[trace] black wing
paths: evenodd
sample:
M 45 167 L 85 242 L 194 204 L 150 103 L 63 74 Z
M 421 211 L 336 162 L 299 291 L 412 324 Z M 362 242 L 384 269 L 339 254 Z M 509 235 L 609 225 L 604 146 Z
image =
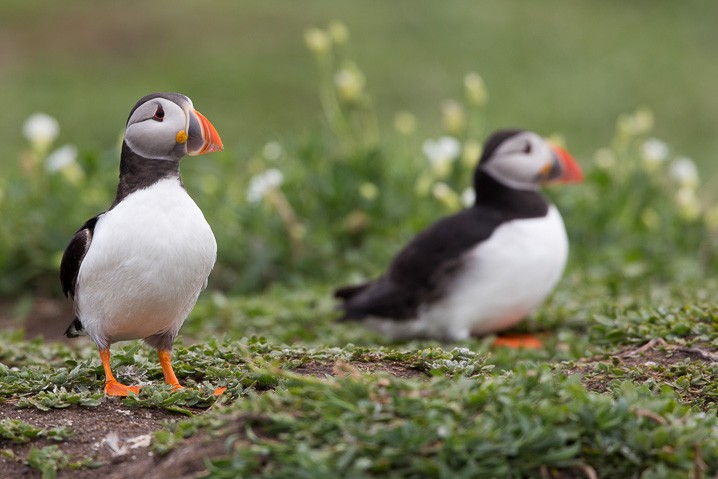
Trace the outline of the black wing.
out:
M 497 211 L 476 206 L 452 216 L 442 219 L 419 234 L 395 257 L 388 271 L 381 277 L 374 281 L 358 286 L 341 288 L 335 292 L 335 296 L 345 301 L 339 308 L 345 310 L 343 320 L 359 320 L 367 316 L 375 316 L 390 319 L 402 320 L 416 317 L 420 305 L 435 300 L 441 296 L 461 268 L 461 260 L 464 254 L 478 243 L 488 238 L 504 219 L 503 215 Z
M 73 236 L 62 257 L 60 269 L 60 278 L 62 285 L 63 292 L 65 296 L 74 298 L 75 294 L 76 284 L 80 266 L 90 246 L 97 221 L 101 215 L 97 215 L 86 222 Z

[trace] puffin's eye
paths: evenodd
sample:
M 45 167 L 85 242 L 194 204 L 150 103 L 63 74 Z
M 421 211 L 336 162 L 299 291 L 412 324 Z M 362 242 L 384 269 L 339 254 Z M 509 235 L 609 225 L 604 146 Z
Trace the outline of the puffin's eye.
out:
M 160 122 L 164 120 L 163 119 L 165 115 L 164 111 L 161 105 L 158 105 L 156 110 L 152 119 Z
M 532 149 L 531 143 L 529 142 L 527 142 L 527 143 L 523 150 L 523 153 L 528 154 L 530 154 Z

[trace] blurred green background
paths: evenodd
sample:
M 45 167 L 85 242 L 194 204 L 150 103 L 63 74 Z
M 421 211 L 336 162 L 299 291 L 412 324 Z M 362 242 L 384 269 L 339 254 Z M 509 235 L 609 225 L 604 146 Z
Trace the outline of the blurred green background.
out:
M 718 212 L 712 181 L 718 149 L 718 98 L 714 81 L 718 76 L 718 4 L 707 1 L 435 1 L 198 2 L 129 0 L 124 2 L 9 0 L 0 3 L 0 161 L 4 174 L 0 181 L 0 296 L 24 292 L 58 295 L 57 270 L 63 249 L 75 228 L 110 204 L 117 180 L 118 146 L 129 110 L 140 97 L 156 90 L 185 92 L 220 131 L 226 152 L 184 162 L 184 182 L 212 225 L 219 243 L 219 258 L 210 285 L 227 292 L 257 291 L 277 281 L 291 284 L 307 280 L 333 284 L 377 275 L 405 240 L 442 215 L 457 211 L 481 143 L 493 128 L 522 127 L 547 135 L 557 132 L 588 173 L 585 185 L 550 192 L 563 212 L 572 242 L 572 266 L 605 282 L 654 279 L 671 280 L 678 275 L 703 274 L 714 267 Z M 61 133 L 49 151 L 34 155 L 21 130 L 26 117 L 40 111 L 57 118 Z M 425 141 L 449 133 L 460 140 L 464 158 L 440 173 L 421 151 Z M 306 32 L 313 27 L 324 29 L 335 19 L 344 23 L 350 36 L 319 55 L 307 49 Z M 250 201 L 253 180 L 272 167 L 283 174 L 280 195 Z M 66 143 L 78 146 L 77 163 L 56 172 L 47 170 L 47 153 Z M 464 76 L 471 71 L 482 75 L 490 101 L 473 107 L 465 96 Z M 672 167 L 682 155 L 696 160 L 701 178 L 676 180 Z M 347 72 L 362 84 L 355 100 L 342 99 L 336 76 Z M 465 124 L 454 131 L 447 127 L 445 107 L 448 99 L 465 114 Z M 650 162 L 645 149 L 654 137 L 659 139 L 659 162 Z M 413 128 L 396 128 L 396 115 L 402 111 L 416 120 Z
M 36 0 L 4 0 L 0 6 L 0 89 L 3 109 L 0 118 L 0 156 L 3 166 L 13 163 L 24 141 L 20 134 L 21 122 L 34 111 L 46 111 L 61 122 L 61 142 L 72 142 L 83 148 L 109 148 L 120 134 L 129 109 L 140 96 L 152 91 L 174 90 L 188 94 L 215 123 L 228 147 L 253 148 L 270 139 L 291 137 L 318 123 L 319 115 L 315 67 L 301 40 L 306 27 L 326 25 L 332 18 L 343 21 L 351 32 L 350 51 L 367 78 L 367 90 L 374 96 L 380 122 L 388 124 L 397 110 L 409 110 L 418 117 L 420 131 L 429 136 L 438 130 L 440 101 L 460 95 L 462 75 L 471 70 L 482 74 L 492 95 L 488 115 L 494 127 L 515 125 L 547 133 L 560 130 L 578 155 L 589 153 L 609 140 L 616 116 L 643 104 L 654 110 L 657 120 L 656 133 L 712 174 L 714 157 L 718 154 L 718 95 L 715 88 L 718 75 L 718 4 L 710 1 L 604 1 L 576 0 L 516 1 L 323 1 L 305 2 L 252 0 L 239 2 L 141 1 L 105 2 L 78 0 L 47 2 Z

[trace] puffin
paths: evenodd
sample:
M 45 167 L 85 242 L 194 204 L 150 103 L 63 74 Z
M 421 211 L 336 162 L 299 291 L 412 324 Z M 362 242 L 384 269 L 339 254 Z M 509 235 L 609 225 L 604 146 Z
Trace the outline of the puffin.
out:
M 394 257 L 385 273 L 367 283 L 338 288 L 334 292 L 341 314 L 340 321 L 356 321 L 394 340 L 420 338 L 453 341 L 500 332 L 516 324 L 536 309 L 552 291 L 562 275 L 568 256 L 568 239 L 562 218 L 557 208 L 539 191 L 544 184 L 580 182 L 583 178 L 582 171 L 573 157 L 565 150 L 533 132 L 519 129 L 505 129 L 493 133 L 485 143 L 473 175 L 475 198 L 473 205 L 453 215 L 441 219 L 418 234 Z M 536 347 L 536 339 L 527 343 L 507 341 L 505 346 Z
M 130 111 L 122 143 L 117 193 L 113 202 L 107 210 L 86 221 L 72 237 L 61 259 L 60 276 L 63 293 L 73 301 L 74 318 L 64 334 L 71 338 L 86 334 L 97 344 L 105 375 L 104 393 L 109 396 L 126 396 L 130 393 L 139 393 L 141 387 L 124 385 L 114 377 L 110 364 L 110 345 L 118 341 L 140 339 L 157 350 L 165 381 L 175 389 L 182 388 L 171 366 L 171 347 L 181 327 L 205 287 L 216 259 L 217 246 L 214 235 L 202 212 L 184 188 L 180 173 L 180 160 L 186 155 L 195 156 L 223 150 L 222 142 L 214 126 L 196 110 L 188 96 L 176 93 L 154 93 L 142 97 Z

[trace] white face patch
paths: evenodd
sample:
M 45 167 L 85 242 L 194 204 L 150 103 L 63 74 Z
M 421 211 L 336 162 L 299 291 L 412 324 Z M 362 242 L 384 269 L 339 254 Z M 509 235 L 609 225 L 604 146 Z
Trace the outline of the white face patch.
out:
M 153 98 L 140 106 L 135 110 L 129 120 L 125 135 L 125 140 L 133 151 L 146 158 L 155 159 L 176 159 L 177 133 L 182 130 L 187 131 L 189 120 L 188 113 L 175 103 L 164 98 Z
M 553 155 L 551 148 L 545 140 L 535 133 L 526 131 L 517 134 L 507 139 L 496 149 L 491 157 L 481 168 L 503 184 L 516 189 L 527 190 L 537 190 L 539 186 L 539 180 L 542 170 L 552 161 Z

